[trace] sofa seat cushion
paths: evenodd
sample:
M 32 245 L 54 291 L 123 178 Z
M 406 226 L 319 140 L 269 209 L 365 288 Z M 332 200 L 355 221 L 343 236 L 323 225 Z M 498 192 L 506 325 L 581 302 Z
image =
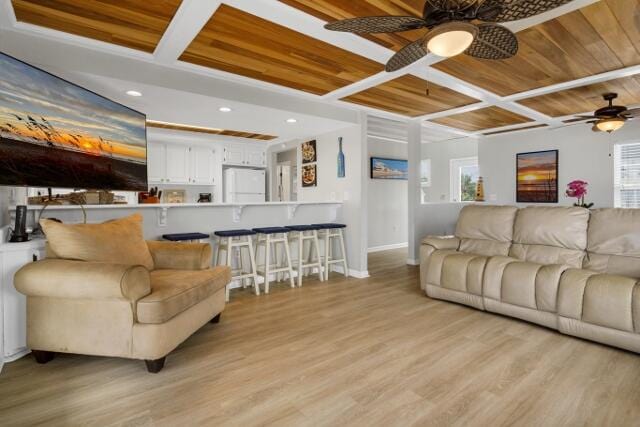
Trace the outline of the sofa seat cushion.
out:
M 482 279 L 486 262 L 488 258 L 480 255 L 461 253 L 456 251 L 446 250 L 435 250 L 429 261 L 429 265 L 427 271 L 427 284 L 441 287 L 460 292 L 465 292 L 480 296 L 482 295 Z
M 577 320 L 585 323 L 632 333 L 640 333 L 640 285 L 636 278 L 606 274 L 601 274 L 593 271 L 578 269 L 569 269 L 561 279 L 559 295 L 559 316 Z
M 151 294 L 139 300 L 137 304 L 137 322 L 153 324 L 163 323 L 193 306 L 222 289 L 230 282 L 231 274 L 228 267 L 219 266 L 212 269 L 194 271 L 182 270 L 155 270 L 150 273 L 151 287 Z
M 484 297 L 497 301 L 525 308 L 553 313 L 557 313 L 557 296 L 560 279 L 563 272 L 570 268 L 566 265 L 556 264 L 547 265 L 523 261 L 509 257 L 493 257 L 487 263 L 483 281 Z

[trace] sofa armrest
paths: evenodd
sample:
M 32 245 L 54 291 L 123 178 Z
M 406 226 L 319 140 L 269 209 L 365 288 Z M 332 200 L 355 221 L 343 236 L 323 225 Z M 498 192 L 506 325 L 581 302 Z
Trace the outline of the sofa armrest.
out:
M 21 293 L 28 296 L 76 299 L 120 299 L 135 301 L 151 293 L 149 272 L 145 267 L 93 262 L 78 261 L 62 259 L 46 259 L 25 265 L 15 274 L 14 281 L 16 289 Z
M 460 240 L 453 236 L 427 236 L 422 240 L 420 248 L 420 286 L 422 290 L 426 290 L 428 266 L 432 254 L 437 250 L 458 250 Z
M 421 245 L 427 245 L 431 246 L 436 249 L 458 250 L 460 243 L 460 239 L 454 236 L 426 236 L 422 241 Z
M 152 255 L 156 269 L 198 270 L 203 270 L 211 267 L 212 257 L 212 251 L 210 243 L 182 243 L 159 241 L 146 241 Z

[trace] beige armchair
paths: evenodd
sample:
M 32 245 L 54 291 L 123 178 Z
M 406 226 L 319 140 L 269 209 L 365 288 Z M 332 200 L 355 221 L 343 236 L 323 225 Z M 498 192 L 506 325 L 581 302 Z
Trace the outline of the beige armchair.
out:
M 153 259 L 153 270 L 143 266 L 56 258 L 56 253 L 49 253 L 50 258 L 29 264 L 16 273 L 15 282 L 16 289 L 27 296 L 27 341 L 38 363 L 45 363 L 51 360 L 55 352 L 119 357 L 145 360 L 149 372 L 159 372 L 162 368 L 167 354 L 209 321 L 217 324 L 225 305 L 225 287 L 231 280 L 229 267 L 210 268 L 211 248 L 209 244 L 190 244 L 150 241 L 147 245 Z

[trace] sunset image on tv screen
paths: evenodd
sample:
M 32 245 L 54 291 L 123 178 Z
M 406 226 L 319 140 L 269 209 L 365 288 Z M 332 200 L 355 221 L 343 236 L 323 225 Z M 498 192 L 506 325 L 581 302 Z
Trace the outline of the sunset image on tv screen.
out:
M 13 58 L 0 53 L 0 185 L 142 191 L 147 189 L 146 119 L 145 115 Z

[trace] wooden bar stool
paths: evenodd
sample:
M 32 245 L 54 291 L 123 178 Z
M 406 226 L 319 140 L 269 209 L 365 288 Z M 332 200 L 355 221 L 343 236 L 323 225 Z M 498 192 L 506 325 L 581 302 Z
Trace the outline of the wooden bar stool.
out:
M 260 289 L 258 279 L 257 268 L 253 243 L 252 236 L 256 235 L 256 232 L 246 229 L 241 229 L 237 230 L 226 230 L 213 232 L 219 238 L 218 249 L 216 259 L 216 265 L 226 265 L 232 268 L 232 281 L 237 280 L 241 280 L 244 288 L 246 286 L 246 281 L 252 279 L 252 283 L 254 287 L 256 295 L 260 295 Z M 242 265 L 242 249 L 244 248 L 248 251 L 250 264 L 248 272 L 245 272 Z M 233 250 L 238 249 L 239 260 L 237 269 L 233 270 Z M 227 284 L 226 293 L 226 300 L 229 301 L 230 288 Z M 222 259 L 221 255 L 224 250 L 226 257 Z
M 331 265 L 338 263 L 342 264 L 344 271 L 344 276 L 348 277 L 349 273 L 346 256 L 343 231 L 346 226 L 347 225 L 335 223 L 327 223 L 323 224 L 312 224 L 312 226 L 318 227 L 319 235 L 322 239 L 324 243 L 324 252 L 323 261 L 325 280 L 329 280 L 329 273 Z M 340 247 L 341 254 L 339 258 L 334 258 L 332 243 L 332 239 L 338 239 Z
M 260 248 L 264 247 L 264 259 L 263 270 L 258 265 L 258 275 L 263 276 L 265 285 L 264 289 L 265 293 L 269 293 L 270 274 L 275 274 L 277 279 L 280 273 L 288 273 L 289 280 L 292 288 L 295 287 L 289 244 L 288 243 L 288 229 L 283 227 L 265 227 L 263 228 L 254 228 L 253 231 L 257 233 L 257 240 L 255 252 L 258 259 L 260 259 Z M 283 262 L 279 262 L 278 257 L 278 245 L 283 245 L 284 251 L 284 258 Z
M 306 269 L 310 269 L 317 268 L 318 272 L 319 280 L 323 281 L 322 265 L 318 239 L 318 227 L 311 225 L 294 225 L 284 227 L 289 230 L 290 242 L 297 242 L 297 259 L 294 264 L 298 277 L 298 287 L 302 287 L 302 278 Z M 305 261 L 304 254 L 304 247 L 307 240 L 309 243 L 309 256 Z M 315 249 L 316 259 L 313 259 L 313 253 Z

